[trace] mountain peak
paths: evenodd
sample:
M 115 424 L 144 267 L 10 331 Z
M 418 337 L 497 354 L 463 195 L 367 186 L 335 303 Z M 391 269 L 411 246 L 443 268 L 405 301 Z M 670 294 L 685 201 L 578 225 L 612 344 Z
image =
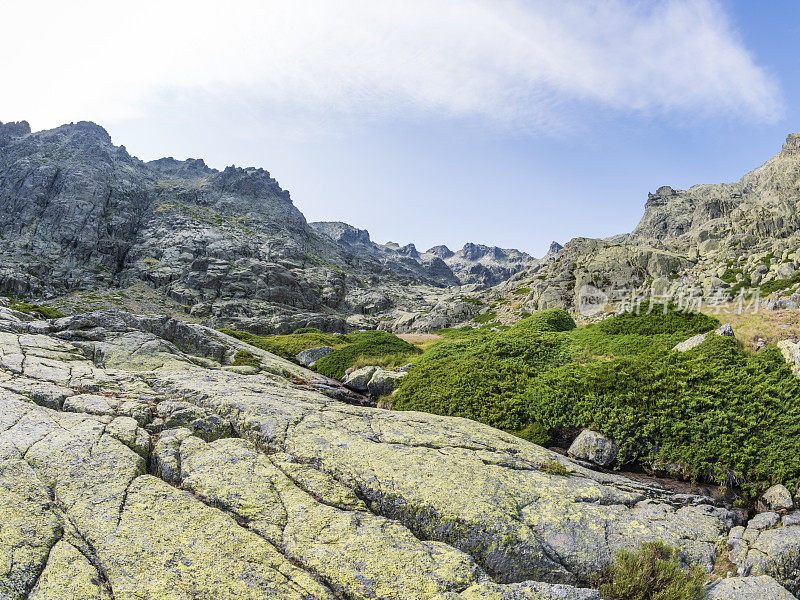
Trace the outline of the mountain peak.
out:
M 792 153 L 800 151 L 800 133 L 793 133 L 788 135 L 784 144 L 782 148 L 782 153 Z

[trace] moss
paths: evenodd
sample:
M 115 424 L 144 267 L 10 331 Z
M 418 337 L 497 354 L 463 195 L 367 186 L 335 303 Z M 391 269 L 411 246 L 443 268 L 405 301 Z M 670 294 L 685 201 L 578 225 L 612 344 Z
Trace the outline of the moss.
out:
M 260 359 L 251 352 L 246 350 L 240 350 L 235 353 L 234 358 L 232 364 L 235 366 L 256 366 L 256 367 L 260 365 Z
M 63 313 L 56 309 L 50 307 L 39 305 L 19 302 L 15 302 L 10 305 L 11 309 L 35 316 L 39 315 L 46 319 L 57 319 L 65 316 Z

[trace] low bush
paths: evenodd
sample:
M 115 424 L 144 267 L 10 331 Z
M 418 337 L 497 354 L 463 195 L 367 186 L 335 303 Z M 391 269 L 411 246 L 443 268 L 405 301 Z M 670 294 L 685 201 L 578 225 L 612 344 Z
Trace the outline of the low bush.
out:
M 597 326 L 602 332 L 611 335 L 628 335 L 635 334 L 644 335 L 673 334 L 690 336 L 696 334 L 703 333 L 719 327 L 720 323 L 716 318 L 704 314 L 680 310 L 674 305 L 653 304 L 643 301 L 637 310 L 623 313 L 603 320 Z
M 319 334 L 323 333 L 320 329 L 312 327 L 302 327 L 304 328 L 299 328 L 293 331 L 293 334 L 316 333 Z
M 602 569 L 595 581 L 602 597 L 607 600 L 701 600 L 705 597 L 704 584 L 705 574 L 696 565 L 685 570 L 681 565 L 678 550 L 659 541 L 643 543 L 636 551 L 622 550 L 616 555 L 614 563 Z
M 393 363 L 405 364 L 422 352 L 420 349 L 390 333 L 375 331 L 357 332 L 349 334 L 346 337 L 351 343 L 332 352 L 314 364 L 314 369 L 322 374 L 335 379 L 341 379 L 347 370 L 361 357 L 391 357 Z
M 560 309 L 552 308 L 537 312 L 521 320 L 511 328 L 515 331 L 546 331 L 550 332 L 567 331 L 575 329 L 576 325 L 572 317 L 565 311 Z

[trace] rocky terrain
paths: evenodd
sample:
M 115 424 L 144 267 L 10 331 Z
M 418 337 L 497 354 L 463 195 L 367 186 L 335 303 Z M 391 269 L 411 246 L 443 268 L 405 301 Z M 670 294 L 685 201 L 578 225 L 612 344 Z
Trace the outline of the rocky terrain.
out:
M 380 318 L 430 310 L 441 298 L 458 297 L 460 286 L 485 287 L 499 283 L 533 260 L 522 252 L 469 244 L 456 254 L 441 246 L 421 254 L 411 245 L 373 244 L 367 232 L 339 223 L 308 224 L 285 190 L 264 169 L 228 167 L 221 172 L 207 167 L 201 159 L 177 160 L 166 158 L 144 163 L 113 143 L 104 128 L 83 121 L 34 134 L 25 122 L 0 124 L 0 294 L 50 300 L 68 314 L 101 306 L 122 305 L 138 309 L 129 302 L 132 297 L 217 325 L 227 325 L 262 333 L 289 332 L 304 325 L 340 332 L 351 326 L 376 326 Z
M 745 578 L 721 581 L 708 591 L 711 598 L 793 597 L 770 576 L 796 590 L 795 572 L 781 567 L 796 559 L 800 531 L 792 512 L 777 530 L 755 521 L 737 528 L 737 515 L 705 497 L 682 495 L 601 471 L 470 420 L 363 407 L 334 400 L 335 382 L 254 347 L 259 366 L 229 366 L 243 343 L 209 328 L 164 317 L 142 317 L 119 311 L 103 311 L 49 321 L 35 321 L 6 307 L 0 312 L 0 598 L 83 598 L 146 599 L 346 598 L 461 599 L 588 599 L 600 597 L 585 585 L 616 550 L 656 538 L 678 546 L 688 559 L 710 571 L 731 537 Z
M 547 255 L 499 286 L 491 298 L 497 305 L 498 320 L 509 322 L 518 319 L 520 312 L 555 307 L 580 310 L 582 294 L 589 290 L 599 290 L 612 301 L 628 298 L 633 294 L 703 299 L 707 302 L 719 303 L 758 293 L 767 308 L 797 308 L 800 304 L 800 258 L 797 254 L 800 245 L 800 133 L 787 136 L 781 152 L 737 182 L 717 185 L 696 185 L 685 191 L 662 186 L 648 196 L 643 217 L 633 232 L 602 239 L 576 238 L 561 247 L 555 244 Z

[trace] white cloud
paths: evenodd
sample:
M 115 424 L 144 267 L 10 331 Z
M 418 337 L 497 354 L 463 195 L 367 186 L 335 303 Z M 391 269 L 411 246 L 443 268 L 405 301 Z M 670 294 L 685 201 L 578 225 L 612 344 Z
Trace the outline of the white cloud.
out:
M 754 61 L 719 5 L 711 0 L 624 1 L 400 0 L 185 1 L 143 1 L 128 3 L 89 0 L 3 3 L 0 18 L 5 23 L 0 41 L 5 89 L 0 90 L 0 120 L 27 118 L 36 129 L 84 118 L 106 123 L 144 116 L 166 103 L 197 104 L 238 102 L 243 110 L 270 110 L 296 119 L 436 116 L 468 118 L 529 131 L 556 130 L 573 125 L 575 108 L 658 116 L 730 117 L 761 121 L 774 121 L 783 111 L 779 84 Z

